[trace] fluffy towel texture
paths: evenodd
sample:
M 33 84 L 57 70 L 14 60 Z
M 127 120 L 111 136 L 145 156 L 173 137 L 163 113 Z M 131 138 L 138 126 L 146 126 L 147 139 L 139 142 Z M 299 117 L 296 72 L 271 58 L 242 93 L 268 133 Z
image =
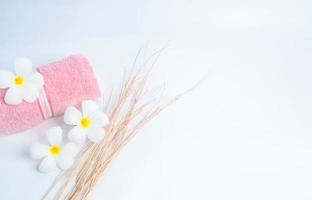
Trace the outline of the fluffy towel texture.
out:
M 68 106 L 78 106 L 81 101 L 88 99 L 94 100 L 100 96 L 100 90 L 91 66 L 86 58 L 81 55 L 73 55 L 63 60 L 43 66 L 37 69 L 41 73 L 44 78 L 45 83 L 44 86 L 45 93 L 51 109 L 53 117 L 63 114 L 65 110 Z M 0 135 L 6 135 L 26 130 L 35 126 L 44 120 L 44 115 L 38 99 L 32 104 L 24 102 L 18 105 L 8 105 L 4 103 L 4 98 L 6 90 L 4 89 L 0 90 Z

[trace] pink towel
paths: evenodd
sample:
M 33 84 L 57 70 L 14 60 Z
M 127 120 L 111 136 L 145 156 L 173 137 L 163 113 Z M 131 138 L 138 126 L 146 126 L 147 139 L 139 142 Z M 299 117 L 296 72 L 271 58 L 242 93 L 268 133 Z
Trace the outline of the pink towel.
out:
M 65 59 L 41 67 L 37 69 L 39 73 L 41 73 L 44 79 L 44 91 L 47 103 L 46 105 L 50 108 L 51 113 L 51 117 L 62 115 L 68 106 L 77 106 L 81 101 L 89 99 L 94 100 L 100 96 L 100 90 L 91 66 L 87 59 L 81 55 L 74 55 Z M 46 119 L 46 109 L 42 103 L 42 98 L 38 99 L 33 103 L 24 102 L 18 105 L 7 105 L 4 100 L 6 89 L 0 89 L 0 136 L 18 132 L 34 127 Z

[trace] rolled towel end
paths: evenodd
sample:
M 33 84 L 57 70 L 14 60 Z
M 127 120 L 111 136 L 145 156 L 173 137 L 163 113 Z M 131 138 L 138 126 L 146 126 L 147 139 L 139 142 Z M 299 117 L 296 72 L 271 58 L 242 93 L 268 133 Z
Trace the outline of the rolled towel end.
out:
M 94 100 L 100 96 L 100 90 L 91 65 L 87 59 L 82 54 L 77 54 L 56 62 L 37 68 L 37 71 L 44 77 L 44 88 L 42 89 L 40 97 L 33 103 L 24 102 L 18 105 L 7 105 L 4 101 L 5 89 L 0 89 L 0 136 L 23 131 L 38 125 L 48 117 L 55 117 L 63 114 L 65 110 L 68 106 L 77 106 L 82 101 L 87 99 Z

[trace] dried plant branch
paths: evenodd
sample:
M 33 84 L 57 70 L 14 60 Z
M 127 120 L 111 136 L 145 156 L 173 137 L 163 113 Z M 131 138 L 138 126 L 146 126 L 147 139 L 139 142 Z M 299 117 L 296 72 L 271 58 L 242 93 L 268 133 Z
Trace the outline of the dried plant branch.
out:
M 113 95 L 112 91 L 105 106 L 103 109 L 108 113 L 110 119 L 110 123 L 106 128 L 106 134 L 105 138 L 102 142 L 94 144 L 87 144 L 84 149 L 80 152 L 76 162 L 71 169 L 67 171 L 55 180 L 50 189 L 42 199 L 46 199 L 50 194 L 53 189 L 57 189 L 57 192 L 53 199 L 57 200 L 64 199 L 69 200 L 88 199 L 90 193 L 103 174 L 105 170 L 113 159 L 134 136 L 149 122 L 153 119 L 161 112 L 169 106 L 194 89 L 199 83 L 190 89 L 176 96 L 164 105 L 158 105 L 154 103 L 160 101 L 160 97 L 156 97 L 144 103 L 143 98 L 148 91 L 147 86 L 151 71 L 162 50 L 162 49 L 153 55 L 141 65 L 137 63 L 141 50 L 138 53 L 135 59 L 133 70 L 130 74 L 128 78 L 124 81 L 117 99 L 113 104 Z M 148 71 L 144 71 L 147 64 L 153 57 L 155 59 Z

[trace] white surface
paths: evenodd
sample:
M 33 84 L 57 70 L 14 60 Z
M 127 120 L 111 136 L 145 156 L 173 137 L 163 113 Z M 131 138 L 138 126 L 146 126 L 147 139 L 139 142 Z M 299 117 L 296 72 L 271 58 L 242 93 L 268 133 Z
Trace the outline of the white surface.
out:
M 283 1 L 279 0 L 255 1 L 206 0 L 198 1 L 165 0 L 157 1 L 38 1 L 0 1 L 0 66 L 9 69 L 15 57 L 22 55 L 30 57 L 37 66 L 65 57 L 76 52 L 82 52 L 89 57 L 102 82 L 104 91 L 121 79 L 123 68 L 131 65 L 138 48 L 150 42 L 150 52 L 170 42 L 158 63 L 159 69 L 155 76 L 166 81 L 168 97 L 190 86 L 204 75 L 208 73 L 208 80 L 191 94 L 166 111 L 145 129 L 122 153 L 112 164 L 92 194 L 92 199 L 136 200 L 145 199 L 153 200 L 226 199 L 248 200 L 253 199 L 280 200 L 295 200 L 312 199 L 312 141 L 311 44 L 311 13 L 312 5 L 311 1 Z M 0 139 L 0 200 L 37 200 L 46 191 L 55 175 L 43 175 L 34 170 L 36 164 L 27 157 L 27 149 L 29 145 L 40 140 L 45 129 L 57 123 L 61 123 L 61 119 L 54 119 L 24 133 Z

